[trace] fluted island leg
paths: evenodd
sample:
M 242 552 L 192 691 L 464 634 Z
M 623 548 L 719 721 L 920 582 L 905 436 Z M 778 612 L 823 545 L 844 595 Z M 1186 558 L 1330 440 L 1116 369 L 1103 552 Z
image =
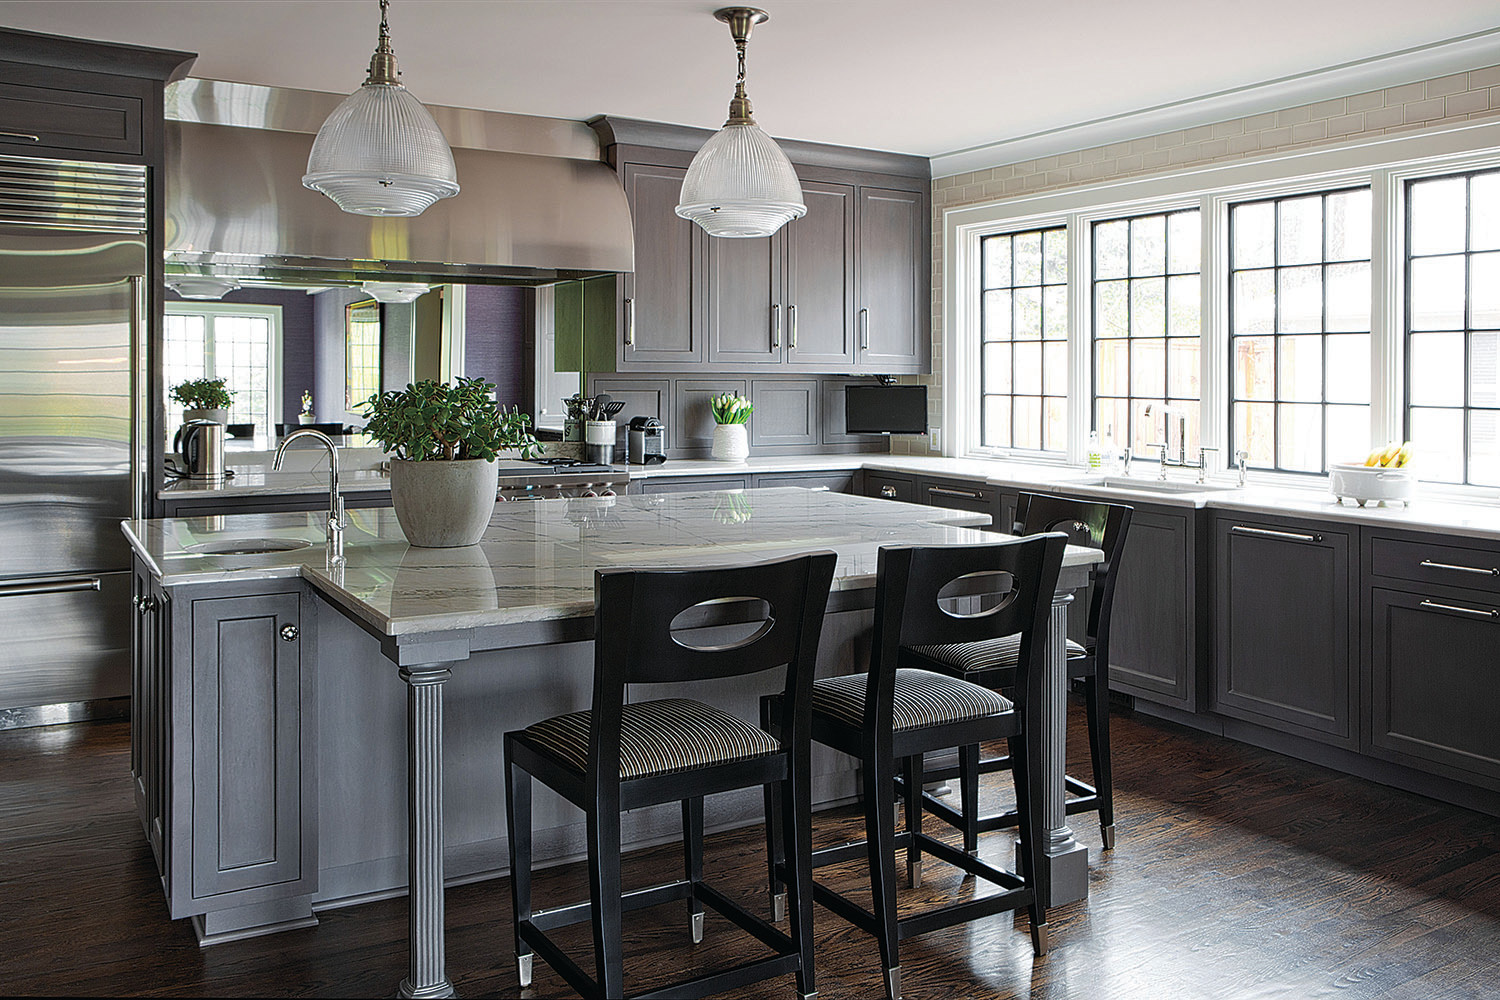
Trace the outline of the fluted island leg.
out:
M 456 994 L 446 975 L 445 962 L 443 824 L 443 685 L 452 674 L 444 664 L 426 664 L 401 668 L 400 675 L 407 685 L 408 795 L 409 937 L 410 945 L 409 976 L 398 986 L 401 997 L 450 997 Z
M 1086 846 L 1077 842 L 1067 822 L 1065 807 L 1065 781 L 1068 686 L 1066 647 L 1069 605 L 1074 600 L 1071 594 L 1060 592 L 1054 596 L 1048 631 L 1048 701 L 1044 715 L 1046 755 L 1040 763 L 1040 778 L 1046 793 L 1046 833 L 1043 848 L 1050 875 L 1050 893 L 1046 905 L 1051 907 L 1086 898 L 1088 893 L 1088 854 Z

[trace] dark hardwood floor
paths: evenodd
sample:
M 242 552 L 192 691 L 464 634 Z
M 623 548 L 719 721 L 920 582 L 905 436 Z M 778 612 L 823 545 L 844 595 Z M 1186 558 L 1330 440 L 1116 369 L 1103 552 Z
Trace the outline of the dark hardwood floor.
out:
M 1075 828 L 1093 855 L 1090 900 L 1053 911 L 1051 955 L 1033 959 L 1024 917 L 1007 917 L 919 937 L 902 944 L 905 993 L 911 999 L 967 997 L 1092 998 L 1479 998 L 1500 994 L 1500 821 L 1150 719 L 1125 715 L 1115 721 L 1119 846 L 1101 857 L 1094 818 L 1076 817 Z M 13 995 L 389 996 L 406 969 L 406 906 L 404 898 L 323 912 L 316 928 L 199 950 L 187 921 L 170 922 L 128 790 L 128 727 L 111 723 L 0 732 L 0 988 Z M 447 893 L 449 973 L 466 996 L 568 996 L 560 980 L 539 960 L 533 990 L 519 991 L 512 958 L 507 885 L 493 882 L 454 887 Z M 633 989 L 750 951 L 750 942 L 710 912 L 704 946 L 691 947 L 679 903 L 648 911 L 628 924 L 627 986 Z M 874 943 L 826 911 L 817 911 L 818 983 L 823 998 L 874 998 L 881 992 Z M 748 830 L 710 838 L 707 866 L 763 907 L 760 832 Z M 626 883 L 676 876 L 681 866 L 675 851 L 659 849 L 631 856 Z M 577 866 L 551 871 L 539 880 L 538 903 L 582 896 L 587 882 Z M 903 906 L 933 894 L 967 890 L 955 873 L 929 861 L 924 889 L 902 892 Z M 820 843 L 858 834 L 852 811 L 818 817 Z M 793 990 L 788 976 L 739 997 L 787 997 Z M 994 834 L 983 850 L 1008 857 L 1008 836 Z M 853 866 L 827 876 L 856 886 L 863 873 Z M 578 953 L 588 955 L 586 931 L 575 928 Z

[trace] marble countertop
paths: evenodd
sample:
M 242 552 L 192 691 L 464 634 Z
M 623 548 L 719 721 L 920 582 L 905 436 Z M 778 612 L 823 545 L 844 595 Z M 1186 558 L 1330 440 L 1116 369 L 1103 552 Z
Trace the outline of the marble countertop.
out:
M 166 586 L 298 576 L 382 634 L 399 635 L 580 617 L 592 613 L 594 569 L 613 566 L 736 564 L 818 549 L 832 549 L 839 554 L 834 590 L 857 590 L 872 586 L 879 546 L 892 543 L 943 544 L 996 540 L 994 534 L 975 530 L 990 521 L 986 515 L 794 488 L 740 492 L 693 492 L 550 500 L 498 506 L 481 543 L 456 550 L 409 547 L 390 508 L 350 511 L 345 537 L 346 564 L 329 568 L 318 514 L 294 513 L 128 521 L 123 526 L 132 544 Z M 253 555 L 215 554 L 202 550 L 259 538 L 312 542 L 300 549 Z M 1095 550 L 1070 548 L 1065 565 L 1087 565 L 1099 557 Z

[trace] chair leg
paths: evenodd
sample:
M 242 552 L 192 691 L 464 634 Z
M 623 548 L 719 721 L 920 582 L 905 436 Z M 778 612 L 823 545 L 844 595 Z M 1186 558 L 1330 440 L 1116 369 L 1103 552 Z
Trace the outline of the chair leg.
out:
M 804 745 L 801 754 L 794 752 L 788 781 L 780 782 L 776 798 L 785 800 L 780 815 L 783 843 L 790 847 L 791 906 L 787 908 L 790 919 L 790 936 L 798 943 L 800 967 L 796 974 L 796 989 L 803 1000 L 816 996 L 816 982 L 814 966 L 813 883 L 811 860 L 811 803 L 810 749 Z
M 1084 678 L 1085 704 L 1094 782 L 1097 796 L 1103 846 L 1107 850 L 1113 849 L 1115 842 L 1112 784 L 1112 767 L 1110 750 L 1108 685 L 1105 679 L 1096 674 Z
M 690 882 L 688 900 L 689 922 L 693 944 L 702 943 L 704 920 L 703 904 L 696 898 L 696 887 L 703 879 L 703 829 L 704 823 L 703 796 L 699 796 L 682 800 L 682 808 L 685 878 Z
M 874 914 L 879 930 L 877 937 L 882 967 L 885 973 L 887 1000 L 900 1000 L 900 966 L 896 924 L 897 920 L 894 851 L 894 761 L 887 755 L 873 753 L 865 755 L 864 786 L 867 852 Z
M 591 904 L 596 970 L 596 983 L 602 997 L 612 998 L 624 996 L 622 936 L 620 818 L 617 799 L 609 802 L 595 802 L 588 815 L 588 857 L 590 872 Z
M 919 888 L 922 883 L 922 854 L 917 838 L 922 828 L 922 755 L 906 757 L 903 763 L 904 783 L 903 792 L 906 828 L 912 835 L 907 851 L 908 884 L 912 888 Z
M 768 883 L 773 922 L 779 922 L 786 917 L 787 893 L 777 874 L 777 867 L 785 861 L 785 844 L 782 825 L 782 800 L 784 790 L 779 782 L 763 786 L 767 847 Z M 761 699 L 761 725 L 764 730 L 774 736 L 780 737 L 779 725 L 772 710 L 772 698 L 768 696 Z
M 530 946 L 522 940 L 519 930 L 520 923 L 531 918 L 531 775 L 513 763 L 506 767 L 506 800 L 511 890 L 515 931 L 515 951 L 521 988 L 529 987 L 532 980 L 533 955 Z
M 1018 816 L 1019 851 L 1024 876 L 1032 889 L 1032 902 L 1028 907 L 1034 951 L 1037 956 L 1045 956 L 1049 948 L 1049 939 L 1045 901 L 1048 893 L 1043 855 L 1043 832 L 1045 828 L 1045 807 L 1043 791 L 1035 781 L 1035 758 L 1025 744 L 1025 735 L 1009 739 Z
M 979 790 L 979 744 L 972 744 L 959 748 L 960 785 L 962 800 L 963 834 L 964 850 L 972 856 L 978 856 Z

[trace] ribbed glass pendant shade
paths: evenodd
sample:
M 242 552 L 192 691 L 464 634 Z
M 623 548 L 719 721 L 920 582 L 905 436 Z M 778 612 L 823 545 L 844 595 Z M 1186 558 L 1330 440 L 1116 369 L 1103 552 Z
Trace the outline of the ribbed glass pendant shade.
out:
M 437 200 L 459 193 L 453 156 L 440 128 L 427 109 L 400 84 L 367 83 L 343 101 L 329 116 L 314 139 L 303 184 L 328 196 L 345 212 L 373 216 L 418 216 Z
M 707 140 L 691 162 L 684 181 L 676 214 L 696 223 L 713 237 L 744 238 L 770 236 L 791 220 L 806 215 L 801 186 L 791 163 L 775 141 L 754 124 L 728 124 Z

